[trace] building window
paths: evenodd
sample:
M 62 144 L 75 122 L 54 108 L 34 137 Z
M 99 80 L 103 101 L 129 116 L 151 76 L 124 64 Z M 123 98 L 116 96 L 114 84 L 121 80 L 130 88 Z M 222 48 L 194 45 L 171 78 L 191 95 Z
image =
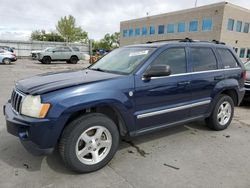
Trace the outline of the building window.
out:
M 123 30 L 123 35 L 124 39 L 126 37 L 128 37 L 128 30 Z
M 202 22 L 202 30 L 205 31 L 211 31 L 212 29 L 212 25 L 213 25 L 211 17 L 210 19 L 204 19 Z
M 174 24 L 168 24 L 167 27 L 167 33 L 174 33 Z
M 135 31 L 135 35 L 136 37 L 140 36 L 140 28 L 136 28 Z
M 147 34 L 147 28 L 144 26 L 142 29 L 142 36 L 146 36 Z
M 249 23 L 245 23 L 244 26 L 243 32 L 246 33 L 250 32 L 249 31 Z
M 250 58 L 250 49 L 248 49 L 247 52 L 247 58 Z
M 185 23 L 184 22 L 180 22 L 179 24 L 178 22 L 178 32 L 185 32 Z
M 198 21 L 190 21 L 189 26 L 189 30 L 190 32 L 194 32 L 198 31 Z
M 227 30 L 229 31 L 233 31 L 234 27 L 234 19 L 229 19 L 228 21 Z
M 150 26 L 150 35 L 155 35 L 155 26 Z
M 158 28 L 158 34 L 164 34 L 164 25 L 159 25 Z
M 241 32 L 242 26 L 242 21 L 237 21 L 236 30 L 237 32 Z
M 245 48 L 241 48 L 240 51 L 240 56 L 238 57 L 243 58 L 245 57 Z
M 133 37 L 133 32 L 134 30 L 133 29 L 129 29 L 129 37 Z

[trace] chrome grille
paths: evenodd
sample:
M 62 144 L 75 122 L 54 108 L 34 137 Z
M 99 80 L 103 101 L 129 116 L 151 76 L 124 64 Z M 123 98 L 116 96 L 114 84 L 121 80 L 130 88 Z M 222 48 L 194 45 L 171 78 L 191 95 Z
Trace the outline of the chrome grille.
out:
M 22 100 L 24 99 L 24 95 L 20 93 L 20 92 L 15 89 L 14 89 L 11 96 L 11 102 L 12 108 L 15 112 L 20 113 L 21 105 Z

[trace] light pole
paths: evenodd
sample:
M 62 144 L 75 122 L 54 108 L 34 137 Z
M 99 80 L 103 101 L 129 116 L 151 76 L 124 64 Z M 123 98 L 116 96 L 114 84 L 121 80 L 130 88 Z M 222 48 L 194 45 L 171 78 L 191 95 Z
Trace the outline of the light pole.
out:
M 195 7 L 197 7 L 197 1 L 199 0 L 195 0 Z

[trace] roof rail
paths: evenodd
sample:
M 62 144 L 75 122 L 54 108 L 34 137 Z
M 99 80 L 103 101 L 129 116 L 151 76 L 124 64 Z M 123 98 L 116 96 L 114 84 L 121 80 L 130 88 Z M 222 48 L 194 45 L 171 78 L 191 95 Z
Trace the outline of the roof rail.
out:
M 146 42 L 146 44 L 149 44 L 157 42 L 162 42 L 166 41 L 165 42 L 169 41 L 173 41 L 186 42 L 204 42 L 209 43 L 220 44 L 224 45 L 226 44 L 225 42 L 221 42 L 217 40 L 213 39 L 215 40 L 209 41 L 194 40 L 193 39 L 186 37 L 188 38 L 182 39 L 166 39 L 162 40 L 150 41 Z
M 184 39 L 164 39 L 162 40 L 148 41 L 147 40 L 146 44 L 149 44 L 157 42 L 161 42 L 174 41 L 179 41 Z

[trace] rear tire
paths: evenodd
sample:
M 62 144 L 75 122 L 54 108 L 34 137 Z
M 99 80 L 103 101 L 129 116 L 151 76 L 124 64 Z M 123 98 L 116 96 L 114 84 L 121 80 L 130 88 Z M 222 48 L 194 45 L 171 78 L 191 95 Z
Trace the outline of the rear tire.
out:
M 71 122 L 64 130 L 61 137 L 59 144 L 59 150 L 65 164 L 70 168 L 75 171 L 79 173 L 83 173 L 90 172 L 98 170 L 106 165 L 112 159 L 118 148 L 119 142 L 119 133 L 117 127 L 111 119 L 104 115 L 99 113 L 92 113 L 83 116 Z
M 77 64 L 78 60 L 79 61 L 77 57 L 76 56 L 72 56 L 69 61 L 71 64 Z
M 216 104 L 211 115 L 206 119 L 206 123 L 208 127 L 214 130 L 218 131 L 226 129 L 230 124 L 234 115 L 234 104 L 233 100 L 230 96 L 226 95 L 221 95 L 218 99 Z
M 46 56 L 42 58 L 42 63 L 45 64 L 51 64 L 51 58 L 48 56 Z

